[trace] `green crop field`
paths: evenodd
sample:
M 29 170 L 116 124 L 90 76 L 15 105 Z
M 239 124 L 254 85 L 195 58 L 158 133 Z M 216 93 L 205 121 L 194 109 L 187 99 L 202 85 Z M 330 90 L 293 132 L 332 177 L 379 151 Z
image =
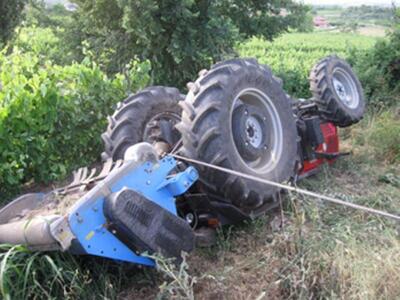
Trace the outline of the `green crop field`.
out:
M 318 32 L 309 34 L 305 33 L 293 33 L 287 34 L 271 42 L 258 38 L 254 38 L 240 45 L 238 49 L 241 57 L 256 57 L 260 63 L 269 65 L 277 76 L 281 77 L 284 81 L 285 88 L 289 94 L 300 97 L 310 97 L 309 91 L 308 78 L 312 66 L 325 56 L 335 54 L 343 58 L 348 58 L 352 55 L 363 52 L 373 47 L 377 40 L 376 38 L 357 35 L 358 34 L 341 33 Z

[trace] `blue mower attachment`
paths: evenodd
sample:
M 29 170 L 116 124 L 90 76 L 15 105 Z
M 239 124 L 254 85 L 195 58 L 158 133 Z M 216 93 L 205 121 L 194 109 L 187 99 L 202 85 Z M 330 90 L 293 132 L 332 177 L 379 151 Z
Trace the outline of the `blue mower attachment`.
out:
M 190 166 L 183 171 L 177 172 L 177 163 L 174 158 L 167 156 L 159 160 L 153 147 L 145 142 L 129 148 L 124 163 L 119 163 L 101 180 L 86 181 L 85 185 L 73 184 L 66 189 L 57 190 L 46 194 L 27 194 L 16 199 L 0 210 L 0 243 L 15 244 L 23 244 L 33 250 L 45 251 L 52 250 L 68 251 L 74 254 L 92 255 L 149 266 L 154 266 L 153 260 L 140 254 L 144 252 L 159 253 L 167 257 L 180 257 L 182 251 L 189 252 L 194 248 L 194 232 L 188 223 L 177 215 L 175 197 L 185 193 L 198 178 L 197 170 Z

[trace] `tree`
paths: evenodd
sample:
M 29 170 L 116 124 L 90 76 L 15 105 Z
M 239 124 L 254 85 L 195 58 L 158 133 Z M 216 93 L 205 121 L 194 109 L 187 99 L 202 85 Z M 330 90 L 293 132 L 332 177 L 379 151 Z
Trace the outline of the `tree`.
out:
M 86 40 L 89 49 L 96 57 L 100 57 L 111 73 L 120 71 L 128 61 L 134 57 L 141 59 L 150 59 L 152 66 L 153 78 L 156 84 L 168 84 L 181 86 L 187 81 L 195 79 L 197 71 L 208 66 L 214 61 L 223 59 L 234 55 L 233 50 L 235 43 L 241 38 L 257 35 L 271 39 L 290 28 L 296 28 L 302 23 L 308 10 L 305 6 L 295 3 L 291 0 L 179 0 L 75 0 L 79 7 L 76 24 L 79 28 L 75 27 L 73 31 L 81 31 L 80 38 Z
M 0 0 L 0 45 L 1 43 L 5 44 L 13 35 L 16 26 L 20 23 L 24 6 L 26 1 L 24 0 Z
M 311 11 L 310 7 L 298 4 L 290 0 L 224 0 L 215 2 L 220 14 L 230 19 L 239 30 L 240 34 L 245 38 L 253 36 L 262 36 L 270 40 L 290 28 L 297 28 L 307 21 L 307 14 Z

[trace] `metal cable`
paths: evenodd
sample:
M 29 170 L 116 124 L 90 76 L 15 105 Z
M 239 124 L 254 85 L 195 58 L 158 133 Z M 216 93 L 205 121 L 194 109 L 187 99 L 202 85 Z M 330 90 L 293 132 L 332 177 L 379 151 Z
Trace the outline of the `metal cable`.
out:
M 259 178 L 251 175 L 245 174 L 232 170 L 200 161 L 172 153 L 169 154 L 177 159 L 203 166 L 217 170 L 223 172 L 247 179 L 252 180 L 269 185 L 284 189 L 315 198 L 327 201 L 333 203 L 345 206 L 364 211 L 369 213 L 378 215 L 382 216 L 396 220 L 400 220 L 400 216 L 383 211 L 352 203 L 348 202 L 328 196 L 323 195 L 319 194 L 292 186 L 286 184 L 274 182 L 269 180 Z

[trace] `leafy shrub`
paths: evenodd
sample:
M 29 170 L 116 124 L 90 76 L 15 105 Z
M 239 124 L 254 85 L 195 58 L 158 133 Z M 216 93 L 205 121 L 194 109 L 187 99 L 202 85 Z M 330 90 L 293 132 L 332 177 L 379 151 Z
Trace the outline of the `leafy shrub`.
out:
M 400 100 L 400 28 L 399 28 L 389 35 L 389 39 L 379 41 L 373 49 L 363 55 L 354 58 L 360 78 L 364 85 L 364 89 L 371 106 L 377 109 L 390 106 L 399 102 Z
M 311 96 L 309 89 L 309 83 L 308 79 L 310 71 L 313 65 L 322 58 L 328 55 L 335 53 L 343 58 L 348 59 L 365 52 L 373 46 L 376 40 L 373 38 L 350 34 L 330 33 L 312 33 L 314 34 L 291 33 L 283 36 L 272 42 L 259 38 L 253 38 L 246 42 L 238 46 L 238 51 L 241 57 L 253 57 L 257 58 L 259 62 L 270 66 L 275 74 L 284 80 L 284 87 L 289 94 L 294 96 L 306 98 Z M 350 60 L 350 63 L 354 61 Z
M 60 43 L 59 39 L 51 28 L 43 28 L 32 26 L 30 27 L 20 27 L 18 30 L 18 34 L 13 41 L 12 46 L 17 48 L 24 53 L 29 52 L 34 54 L 41 59 L 48 60 L 58 63 L 62 60 L 63 53 L 59 49 Z
M 394 17 L 393 30 L 388 34 L 387 39 L 382 39 L 376 44 L 374 48 L 362 55 L 357 56 L 353 55 L 353 60 L 356 62 L 357 70 L 364 85 L 365 92 L 369 101 L 370 106 L 376 110 L 394 105 L 398 103 L 400 99 L 400 9 L 398 9 Z
M 74 168 L 94 162 L 99 156 L 102 147 L 100 136 L 106 125 L 106 116 L 111 113 L 114 104 L 124 98 L 130 90 L 146 85 L 149 79 L 148 72 L 150 67 L 148 62 L 140 63 L 135 62 L 129 67 L 134 68 L 123 75 L 118 75 L 114 78 L 108 78 L 97 65 L 86 60 L 81 64 L 74 63 L 68 66 L 59 66 L 32 52 L 22 52 L 15 47 L 13 54 L 7 55 L 0 53 L 0 80 L 2 87 L 0 94 L 0 196 L 2 200 L 7 196 L 18 191 L 20 184 L 33 181 L 38 182 L 48 182 L 64 176 Z

